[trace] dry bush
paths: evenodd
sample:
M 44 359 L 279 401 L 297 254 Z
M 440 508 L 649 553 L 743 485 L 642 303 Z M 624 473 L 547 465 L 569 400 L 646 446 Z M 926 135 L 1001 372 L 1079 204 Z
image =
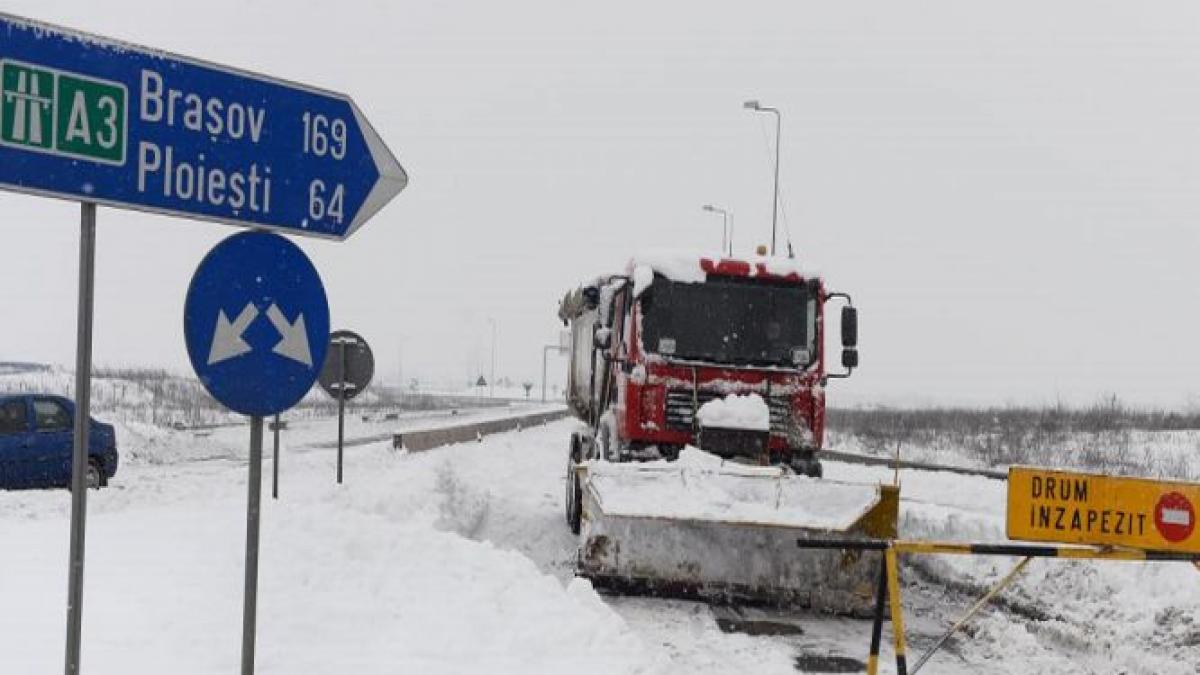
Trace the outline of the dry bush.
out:
M 1124 404 L 1111 394 L 1084 408 L 1072 408 L 1061 404 L 1040 408 L 1023 407 L 898 409 L 883 407 L 864 409 L 829 409 L 828 429 L 854 436 L 869 453 L 894 455 L 897 447 L 919 447 L 952 452 L 982 466 L 1001 467 L 1013 464 L 1036 464 L 1073 467 L 1110 473 L 1165 475 L 1186 478 L 1193 472 L 1186 457 L 1161 458 L 1151 448 L 1135 449 L 1133 431 L 1175 431 L 1200 429 L 1200 413 L 1136 409 Z
M 127 367 L 98 367 L 94 369 L 93 402 L 96 410 L 128 419 L 164 426 L 199 427 L 242 421 L 241 416 L 231 412 L 213 398 L 195 377 L 178 375 L 162 369 Z M 508 405 L 505 400 L 464 396 L 446 396 L 409 392 L 400 393 L 394 389 L 373 384 L 347 405 L 355 414 L 366 413 L 460 409 Z M 337 413 L 338 403 L 315 384 L 307 396 L 286 414 L 289 419 L 332 416 Z M 70 397 L 70 390 L 62 392 Z

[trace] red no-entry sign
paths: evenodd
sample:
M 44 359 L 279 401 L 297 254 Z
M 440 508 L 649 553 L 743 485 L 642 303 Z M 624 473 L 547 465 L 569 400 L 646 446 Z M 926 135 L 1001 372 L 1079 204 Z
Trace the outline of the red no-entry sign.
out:
M 1195 511 L 1193 506 L 1186 496 L 1178 492 L 1173 491 L 1162 495 L 1157 502 L 1154 511 L 1154 521 L 1157 529 L 1163 538 L 1171 542 L 1180 542 L 1186 540 L 1193 532 L 1195 525 Z

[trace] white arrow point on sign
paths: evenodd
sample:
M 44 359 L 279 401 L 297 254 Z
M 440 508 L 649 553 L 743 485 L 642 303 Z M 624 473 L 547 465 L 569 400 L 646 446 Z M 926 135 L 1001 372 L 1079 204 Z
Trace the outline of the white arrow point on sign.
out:
M 347 238 L 408 185 L 408 175 L 354 102 L 350 100 L 350 104 L 375 166 L 379 173 L 379 177 L 367 196 L 342 238 Z
M 272 304 L 266 312 L 269 319 L 279 333 L 282 339 L 273 349 L 274 352 L 284 357 L 304 364 L 312 368 L 313 364 L 303 313 L 298 316 L 294 323 L 289 322 L 286 317 L 276 305 Z
M 231 323 L 223 310 L 219 310 L 207 364 L 210 366 L 252 351 L 250 345 L 242 338 L 242 334 L 249 325 L 258 315 L 258 309 L 251 303 L 247 303 L 236 319 Z

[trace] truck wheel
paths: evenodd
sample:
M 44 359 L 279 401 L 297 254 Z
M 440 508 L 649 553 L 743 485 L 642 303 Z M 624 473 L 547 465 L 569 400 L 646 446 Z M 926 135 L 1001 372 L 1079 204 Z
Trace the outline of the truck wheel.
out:
M 577 436 L 573 435 L 568 456 L 567 473 L 565 478 L 566 494 L 565 499 L 566 521 L 572 533 L 578 535 L 581 529 L 582 491 L 577 472 L 575 467 L 581 460 L 580 444 Z
M 818 460 L 813 459 L 806 462 L 805 463 L 803 471 L 803 475 L 813 478 L 823 478 L 823 466 Z
M 85 484 L 88 489 L 94 489 L 98 490 L 103 484 L 103 473 L 97 460 L 91 459 L 88 463 L 85 475 Z
M 811 456 L 804 459 L 793 459 L 791 466 L 792 470 L 797 474 L 813 478 L 823 478 L 823 467 L 820 461 L 814 457 Z
M 810 471 L 808 475 L 813 478 L 823 478 L 823 466 L 821 462 L 814 459 L 810 465 Z

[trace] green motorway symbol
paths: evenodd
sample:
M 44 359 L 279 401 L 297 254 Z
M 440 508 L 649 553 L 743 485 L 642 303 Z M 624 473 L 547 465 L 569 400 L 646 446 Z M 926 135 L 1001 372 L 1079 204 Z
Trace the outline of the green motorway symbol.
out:
M 0 64 L 0 144 L 26 149 L 120 165 L 125 163 L 127 139 L 127 90 L 123 84 L 4 59 Z

